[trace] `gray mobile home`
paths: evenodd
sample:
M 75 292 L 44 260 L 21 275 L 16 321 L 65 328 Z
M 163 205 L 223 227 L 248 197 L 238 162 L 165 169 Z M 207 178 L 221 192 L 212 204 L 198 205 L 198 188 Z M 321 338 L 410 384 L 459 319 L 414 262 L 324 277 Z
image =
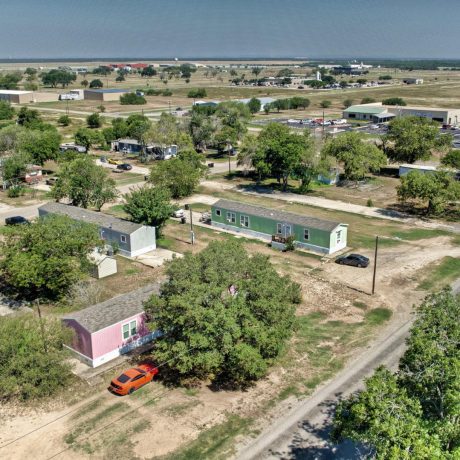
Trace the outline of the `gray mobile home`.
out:
M 156 245 L 155 228 L 135 223 L 99 212 L 94 211 L 60 203 L 51 202 L 42 206 L 38 209 L 40 218 L 49 214 L 65 215 L 75 220 L 82 221 L 98 225 L 101 238 L 108 244 L 118 248 L 121 255 L 131 257 L 135 257 L 150 251 L 156 249 Z

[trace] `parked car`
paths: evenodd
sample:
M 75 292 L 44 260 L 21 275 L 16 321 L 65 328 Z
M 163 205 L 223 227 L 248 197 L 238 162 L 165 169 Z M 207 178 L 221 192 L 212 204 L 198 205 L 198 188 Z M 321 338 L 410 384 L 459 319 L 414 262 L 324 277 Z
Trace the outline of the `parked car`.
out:
M 123 170 L 127 171 L 132 170 L 132 165 L 131 165 L 128 163 L 117 164 L 117 169 Z
M 47 185 L 54 186 L 58 179 L 58 177 L 50 177 L 48 178 L 47 178 L 45 182 L 46 184 Z
M 100 158 L 100 162 L 103 163 L 107 163 L 107 157 L 105 156 L 101 156 Z
M 111 158 L 109 158 L 108 161 L 109 164 L 116 165 L 121 165 L 123 162 L 119 160 Z
M 175 210 L 172 214 L 173 217 L 178 218 L 184 217 L 185 213 L 183 209 L 177 209 L 179 210 Z
M 5 224 L 8 225 L 15 225 L 28 224 L 29 222 L 27 219 L 22 216 L 13 216 L 11 217 L 5 218 Z
M 350 254 L 346 256 L 342 256 L 336 259 L 336 263 L 343 265 L 356 266 L 354 267 L 362 268 L 366 268 L 369 264 L 369 260 L 367 257 L 357 254 Z
M 127 370 L 119 376 L 111 381 L 108 390 L 119 395 L 124 395 L 131 394 L 136 390 L 153 380 L 154 376 L 158 374 L 158 368 L 150 364 L 142 364 L 138 366 Z

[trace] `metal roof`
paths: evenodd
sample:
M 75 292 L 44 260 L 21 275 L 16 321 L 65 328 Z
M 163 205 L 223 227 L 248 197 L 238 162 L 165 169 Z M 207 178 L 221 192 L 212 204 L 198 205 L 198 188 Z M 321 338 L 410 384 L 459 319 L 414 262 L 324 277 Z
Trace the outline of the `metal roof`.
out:
M 77 322 L 89 332 L 94 333 L 144 312 L 144 303 L 149 299 L 152 294 L 159 294 L 160 283 L 154 283 L 141 288 L 94 305 L 79 311 L 63 316 L 63 320 L 73 320 Z
M 116 142 L 127 144 L 139 145 L 140 144 L 138 140 L 134 139 L 125 138 L 123 139 L 118 139 L 118 141 Z
M 312 228 L 332 232 L 338 225 L 347 225 L 339 222 L 335 222 L 297 214 L 283 211 L 274 210 L 244 203 L 221 199 L 212 206 L 215 208 L 220 208 L 232 211 L 255 216 L 267 218 L 279 222 L 283 222 L 301 225 L 308 228 Z
M 98 93 L 125 93 L 130 92 L 129 90 L 121 89 L 86 89 L 83 91 L 86 91 Z
M 143 225 L 135 223 L 106 214 L 74 206 L 54 202 L 50 202 L 41 206 L 39 209 L 51 214 L 65 215 L 73 219 L 90 223 L 95 224 L 100 227 L 109 228 L 118 232 L 127 234 L 131 234 L 143 227 Z
M 30 94 L 34 93 L 32 91 L 14 90 L 0 90 L 0 94 L 15 95 Z
M 357 105 L 356 105 L 352 106 L 351 106 L 344 110 L 344 113 L 351 113 L 349 112 L 355 113 L 374 114 L 378 114 L 383 112 L 387 110 L 387 108 L 380 105 L 380 106 Z

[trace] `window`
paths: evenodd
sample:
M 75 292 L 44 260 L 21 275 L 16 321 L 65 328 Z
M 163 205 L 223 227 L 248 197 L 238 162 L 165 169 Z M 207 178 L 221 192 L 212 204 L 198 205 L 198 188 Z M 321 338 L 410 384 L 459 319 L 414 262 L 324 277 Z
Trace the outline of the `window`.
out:
M 240 218 L 240 225 L 243 227 L 249 227 L 249 218 L 250 217 L 241 215 Z
M 341 242 L 341 235 L 342 231 L 337 231 L 336 236 L 336 240 L 337 244 Z
M 125 340 L 129 338 L 129 324 L 125 324 L 124 326 L 123 324 L 123 339 Z
M 220 209 L 216 209 L 215 214 L 220 217 L 221 215 L 221 210 Z
M 133 336 L 137 334 L 137 324 L 136 320 L 130 322 L 130 335 Z
M 277 223 L 277 234 L 282 234 L 282 225 L 281 223 Z
M 227 212 L 227 221 L 231 223 L 236 223 L 236 214 L 232 212 Z
M 137 335 L 137 324 L 136 320 L 130 321 L 132 322 L 127 323 L 122 326 L 122 332 L 123 340 L 127 340 L 130 337 Z
M 121 235 L 120 238 L 120 240 L 122 243 L 126 243 L 127 241 L 127 239 L 125 235 Z
M 304 240 L 307 241 L 309 240 L 309 229 L 304 229 Z
M 286 237 L 291 235 L 292 234 L 291 230 L 291 226 L 290 225 L 286 225 L 285 228 L 285 235 Z

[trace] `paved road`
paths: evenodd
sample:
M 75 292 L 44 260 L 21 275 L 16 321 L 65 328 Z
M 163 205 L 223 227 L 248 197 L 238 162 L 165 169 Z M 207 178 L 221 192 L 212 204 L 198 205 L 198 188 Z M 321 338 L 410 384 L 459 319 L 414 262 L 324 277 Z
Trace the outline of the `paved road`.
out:
M 3 224 L 6 218 L 20 215 L 30 220 L 31 219 L 38 217 L 38 208 L 46 202 L 40 202 L 40 203 L 28 206 L 22 207 L 11 207 L 5 210 L 0 210 L 0 225 Z
M 274 424 L 267 428 L 260 436 L 240 450 L 236 457 L 239 460 L 286 459 L 307 460 L 358 459 L 357 447 L 351 443 L 344 443 L 338 446 L 331 445 L 328 440 L 331 420 L 337 400 L 350 394 L 362 388 L 362 382 L 364 378 L 372 373 L 375 368 L 382 364 L 394 368 L 404 351 L 404 343 L 412 323 L 411 319 L 405 322 L 397 330 L 393 330 L 383 340 L 361 355 L 331 382 L 314 393 L 312 397 L 299 403 L 288 413 L 279 417 Z

